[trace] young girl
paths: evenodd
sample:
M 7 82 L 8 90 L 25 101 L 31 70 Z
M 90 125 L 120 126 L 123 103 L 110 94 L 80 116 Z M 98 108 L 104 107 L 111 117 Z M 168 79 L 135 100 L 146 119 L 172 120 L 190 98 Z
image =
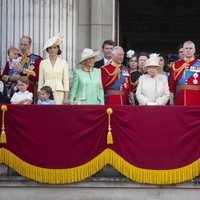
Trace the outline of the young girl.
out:
M 40 97 L 37 103 L 37 104 L 41 105 L 45 105 L 56 104 L 56 103 L 53 96 L 53 92 L 51 88 L 52 87 L 47 86 L 43 86 L 40 90 L 40 94 L 39 95 Z
M 11 104 L 31 104 L 32 102 L 33 94 L 27 90 L 27 89 L 29 85 L 29 81 L 27 77 L 26 76 L 22 76 L 22 78 L 21 76 L 17 82 L 17 87 L 19 91 L 20 92 L 15 92 L 13 96 L 10 101 L 11 101 Z

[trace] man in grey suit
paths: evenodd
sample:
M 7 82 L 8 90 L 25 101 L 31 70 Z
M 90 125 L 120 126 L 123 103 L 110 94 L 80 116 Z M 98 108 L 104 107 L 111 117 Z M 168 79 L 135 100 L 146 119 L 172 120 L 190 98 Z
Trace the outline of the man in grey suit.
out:
M 112 54 L 112 50 L 115 45 L 115 42 L 112 40 L 105 40 L 102 45 L 102 49 L 104 56 L 104 58 L 96 62 L 95 63 L 94 67 L 96 68 L 100 68 L 102 66 L 106 65 L 110 63 L 110 61 Z

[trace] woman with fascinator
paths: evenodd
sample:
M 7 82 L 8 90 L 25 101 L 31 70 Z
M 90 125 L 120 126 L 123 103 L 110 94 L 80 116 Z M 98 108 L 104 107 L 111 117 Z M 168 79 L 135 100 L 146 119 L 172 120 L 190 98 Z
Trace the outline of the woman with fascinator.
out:
M 161 67 L 159 64 L 160 59 L 158 55 L 154 53 L 150 55 L 150 57 L 146 62 L 145 69 L 146 67 L 147 74 L 142 75 L 139 79 L 139 83 L 137 88 L 136 95 L 139 105 L 166 105 L 169 99 L 169 88 L 168 83 L 167 76 L 163 75 L 164 74 L 159 73 Z
M 40 63 L 39 73 L 38 92 L 44 86 L 50 86 L 53 92 L 54 99 L 57 105 L 58 104 L 64 104 L 68 103 L 69 84 L 68 71 L 68 65 L 66 61 L 66 60 L 60 58 L 59 56 L 62 52 L 60 48 L 60 44 L 62 43 L 63 37 L 62 35 L 58 35 L 49 39 L 45 44 L 44 46 L 44 50 L 49 54 L 49 58 L 48 58 L 44 60 Z
M 138 81 L 139 77 L 143 74 L 139 72 L 138 69 L 137 56 L 133 50 L 129 50 L 126 54 L 127 61 L 127 65 L 130 70 L 131 81 L 131 85 L 134 97 L 135 103 L 137 106 L 138 104 L 138 102 L 136 98 L 136 91 L 138 83 Z
M 70 104 L 81 104 L 81 105 L 85 104 L 104 105 L 104 93 L 102 85 L 101 74 L 101 73 L 100 69 L 94 68 L 95 58 L 99 55 L 100 51 L 95 52 L 91 49 L 87 48 L 85 48 L 82 53 L 82 57 L 79 63 L 81 64 L 81 68 L 75 69 L 73 75 L 73 84 L 70 93 Z

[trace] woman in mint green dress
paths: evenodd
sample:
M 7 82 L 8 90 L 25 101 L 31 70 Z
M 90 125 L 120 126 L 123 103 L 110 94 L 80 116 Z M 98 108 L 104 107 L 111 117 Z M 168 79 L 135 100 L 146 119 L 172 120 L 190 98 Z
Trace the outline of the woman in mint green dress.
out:
M 70 104 L 91 105 L 104 105 L 104 93 L 102 85 L 101 74 L 101 73 L 100 69 L 94 68 L 95 58 L 99 55 L 99 51 L 94 52 L 92 49 L 85 48 L 82 53 L 82 58 L 80 62 L 80 63 L 82 67 L 78 69 L 75 69 L 73 75 L 73 84 L 70 93 Z

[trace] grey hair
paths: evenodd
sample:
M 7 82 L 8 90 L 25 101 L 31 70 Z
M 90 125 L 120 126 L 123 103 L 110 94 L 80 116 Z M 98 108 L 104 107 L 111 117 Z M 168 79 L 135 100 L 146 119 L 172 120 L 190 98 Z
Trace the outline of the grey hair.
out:
M 195 50 L 195 46 L 194 42 L 190 41 L 186 41 L 185 43 L 184 41 L 183 47 L 187 44 L 192 44 L 194 47 Z
M 122 47 L 120 46 L 115 46 L 116 47 L 113 47 L 112 53 L 113 55 L 118 51 L 116 50 L 120 50 L 119 49 L 124 51 Z

